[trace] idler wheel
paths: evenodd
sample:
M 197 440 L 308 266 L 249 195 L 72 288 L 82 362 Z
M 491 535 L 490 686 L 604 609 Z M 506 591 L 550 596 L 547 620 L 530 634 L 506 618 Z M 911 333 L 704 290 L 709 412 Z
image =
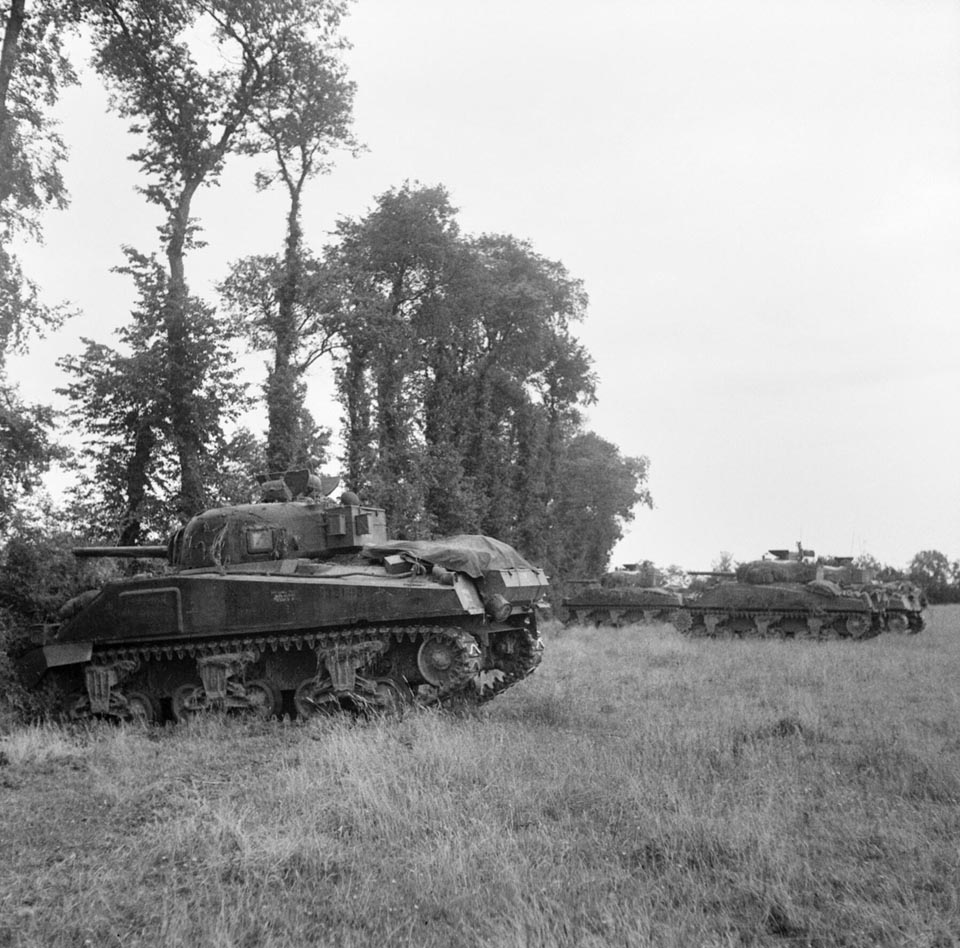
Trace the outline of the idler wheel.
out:
M 127 708 L 126 719 L 135 724 L 148 725 L 156 723 L 160 717 L 158 704 L 150 694 L 140 691 L 132 691 L 125 694 Z
M 906 615 L 899 613 L 892 613 L 887 616 L 886 627 L 888 631 L 900 634 L 908 632 L 909 628 L 909 621 Z
M 201 682 L 183 684 L 174 691 L 171 697 L 172 712 L 175 720 L 182 722 L 190 720 L 197 714 L 207 710 L 209 706 L 203 684 Z
M 472 658 L 475 665 L 480 651 L 476 649 L 476 656 L 471 655 L 466 649 L 462 642 L 452 638 L 432 637 L 423 642 L 418 650 L 417 663 L 420 673 L 429 684 L 442 688 L 458 677 L 470 677 L 464 672 L 464 667 Z
M 265 679 L 256 679 L 245 683 L 244 690 L 249 709 L 256 717 L 264 720 L 272 718 L 279 714 L 281 707 L 281 696 L 275 687 Z

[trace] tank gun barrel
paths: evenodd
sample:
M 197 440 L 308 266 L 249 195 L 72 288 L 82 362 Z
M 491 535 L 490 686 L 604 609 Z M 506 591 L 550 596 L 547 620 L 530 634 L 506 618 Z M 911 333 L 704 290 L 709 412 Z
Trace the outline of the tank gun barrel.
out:
M 168 549 L 166 545 L 145 545 L 143 546 L 103 546 L 77 547 L 72 549 L 72 553 L 79 558 L 107 557 L 118 558 L 161 558 L 166 559 L 168 555 Z
M 706 576 L 722 578 L 735 578 L 736 574 L 735 572 L 727 571 L 700 571 L 686 570 L 687 575 L 692 576 Z

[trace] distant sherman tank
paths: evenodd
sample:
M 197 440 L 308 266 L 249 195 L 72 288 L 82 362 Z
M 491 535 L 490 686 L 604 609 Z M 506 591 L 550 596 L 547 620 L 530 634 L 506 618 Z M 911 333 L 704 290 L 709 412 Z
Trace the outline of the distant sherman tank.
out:
M 926 597 L 921 587 L 909 580 L 898 580 L 882 581 L 877 579 L 872 569 L 853 566 L 853 557 L 828 557 L 816 565 L 818 578 L 824 578 L 837 583 L 843 588 L 867 594 L 881 615 L 881 626 L 885 631 L 915 634 L 925 629 L 924 611 L 927 605 Z
M 698 636 L 845 638 L 862 639 L 877 635 L 884 627 L 883 606 L 876 595 L 866 589 L 854 588 L 827 577 L 825 567 L 812 562 L 813 552 L 798 545 L 797 551 L 769 550 L 774 558 L 744 564 L 734 573 L 690 573 L 696 576 L 711 576 L 720 581 L 697 596 L 685 597 L 684 606 L 674 614 L 673 623 L 681 633 Z
M 464 535 L 436 541 L 389 541 L 383 509 L 364 505 L 347 490 L 337 504 L 324 495 L 321 479 L 305 470 L 261 477 L 262 502 L 209 510 L 192 519 L 163 546 L 80 548 L 77 556 L 163 557 L 169 564 L 164 573 L 116 581 L 71 600 L 61 611 L 62 623 L 46 630 L 43 641 L 18 662 L 28 686 L 52 678 L 68 696 L 69 713 L 155 721 L 164 716 L 182 720 L 212 708 L 269 717 L 283 711 L 303 717 L 330 710 L 395 710 L 411 702 L 486 701 L 530 674 L 542 659 L 534 605 L 547 591 L 546 577 L 508 545 L 486 536 Z
M 573 581 L 574 591 L 562 601 L 566 624 L 617 626 L 636 623 L 666 622 L 682 604 L 682 596 L 675 591 L 655 585 L 653 576 L 638 566 L 633 564 L 606 574 L 599 579 Z
M 892 632 L 917 634 L 925 628 L 925 618 L 923 614 L 927 604 L 926 596 L 921 587 L 911 581 L 901 580 L 880 583 L 884 606 L 884 628 Z

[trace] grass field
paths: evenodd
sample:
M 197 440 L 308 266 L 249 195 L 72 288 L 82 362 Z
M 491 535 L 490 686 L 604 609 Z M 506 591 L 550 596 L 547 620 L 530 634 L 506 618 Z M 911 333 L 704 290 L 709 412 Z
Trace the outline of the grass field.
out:
M 935 607 L 920 636 L 883 636 L 861 643 L 688 641 L 666 626 L 547 631 L 545 658 L 539 672 L 475 714 L 459 716 L 419 710 L 400 720 L 256 724 L 218 718 L 165 729 L 30 727 L 0 737 L 0 946 L 508 946 L 960 946 L 960 607 Z

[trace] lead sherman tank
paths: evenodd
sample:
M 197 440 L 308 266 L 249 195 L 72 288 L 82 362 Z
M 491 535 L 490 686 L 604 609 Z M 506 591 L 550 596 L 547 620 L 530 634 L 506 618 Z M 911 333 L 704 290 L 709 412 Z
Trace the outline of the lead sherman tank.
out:
M 77 556 L 164 557 L 170 566 L 164 573 L 113 582 L 71 600 L 60 612 L 64 620 L 19 662 L 28 686 L 52 677 L 69 697 L 69 713 L 155 721 L 165 715 L 181 720 L 209 708 L 252 712 L 267 718 L 283 710 L 305 717 L 327 709 L 395 709 L 410 701 L 488 700 L 531 673 L 540 662 L 542 646 L 537 630 L 535 605 L 547 589 L 546 577 L 506 544 L 485 536 L 464 535 L 438 541 L 388 541 L 383 509 L 362 505 L 355 493 L 345 492 L 338 504 L 323 496 L 320 478 L 304 470 L 262 478 L 262 502 L 205 511 L 176 532 L 165 547 L 78 548 Z
M 720 581 L 697 596 L 685 597 L 684 606 L 674 615 L 673 623 L 681 633 L 703 636 L 843 638 L 864 639 L 882 632 L 884 618 L 882 602 L 866 588 L 854 588 L 830 578 L 823 566 L 812 561 L 814 553 L 799 546 L 797 551 L 771 550 L 773 557 L 741 565 L 735 573 L 690 573 L 712 576 Z

